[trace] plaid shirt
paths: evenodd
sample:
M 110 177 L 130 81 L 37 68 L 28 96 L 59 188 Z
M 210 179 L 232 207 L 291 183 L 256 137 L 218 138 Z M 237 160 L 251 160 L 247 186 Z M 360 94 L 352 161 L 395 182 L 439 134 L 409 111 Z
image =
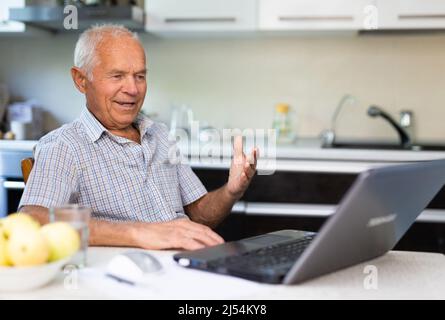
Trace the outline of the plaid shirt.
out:
M 195 201 L 205 195 L 207 191 L 188 165 L 180 164 L 172 164 L 168 159 L 168 152 L 173 143 L 168 140 L 167 126 L 154 122 L 140 113 L 135 120 L 135 124 L 139 129 L 142 144 L 111 134 L 85 107 L 80 118 L 53 131 L 39 140 L 35 155 L 35 162 L 18 208 L 25 205 L 36 205 L 49 208 L 69 203 L 78 203 L 92 208 L 94 218 L 112 221 L 137 221 L 154 222 L 167 221 L 186 216 L 183 207 Z

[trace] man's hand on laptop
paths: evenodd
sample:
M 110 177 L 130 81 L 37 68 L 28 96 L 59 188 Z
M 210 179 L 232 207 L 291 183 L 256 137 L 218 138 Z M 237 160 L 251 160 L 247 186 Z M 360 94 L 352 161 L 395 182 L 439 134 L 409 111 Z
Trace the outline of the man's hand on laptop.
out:
M 180 249 L 193 250 L 224 243 L 224 240 L 207 226 L 193 222 L 185 218 L 166 222 L 145 224 L 147 223 L 142 223 L 137 225 L 135 235 L 138 246 L 148 249 Z

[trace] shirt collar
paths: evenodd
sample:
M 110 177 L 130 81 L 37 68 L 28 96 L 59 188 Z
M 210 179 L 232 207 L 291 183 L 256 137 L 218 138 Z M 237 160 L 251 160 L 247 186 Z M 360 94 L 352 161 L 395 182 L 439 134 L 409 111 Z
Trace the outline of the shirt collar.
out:
M 102 135 L 103 133 L 108 131 L 93 114 L 89 111 L 87 107 L 85 107 L 82 112 L 80 116 L 80 121 L 84 126 L 86 133 L 92 142 L 96 142 Z M 145 136 L 149 129 L 154 123 L 149 117 L 144 115 L 143 113 L 139 113 L 135 119 L 134 123 L 139 130 L 141 138 Z
M 81 122 L 84 126 L 86 133 L 92 142 L 94 142 L 98 140 L 101 136 L 103 132 L 107 131 L 106 129 L 95 117 L 88 109 L 89 108 L 85 107 L 82 112 L 80 116 L 80 120 Z
M 149 134 L 149 129 L 151 128 L 154 123 L 149 117 L 140 112 L 134 121 L 134 123 L 139 130 L 141 138 L 145 136 L 148 132 Z

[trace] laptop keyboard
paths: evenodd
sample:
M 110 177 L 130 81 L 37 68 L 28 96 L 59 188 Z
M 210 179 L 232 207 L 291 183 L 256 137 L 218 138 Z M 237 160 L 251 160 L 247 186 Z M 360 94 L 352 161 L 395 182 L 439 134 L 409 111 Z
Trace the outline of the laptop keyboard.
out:
M 208 262 L 208 266 L 212 269 L 225 268 L 231 270 L 257 270 L 257 271 L 270 269 L 276 272 L 287 272 L 292 266 L 297 259 L 311 242 L 315 236 L 315 234 L 290 241 L 277 244 L 246 252 L 245 254 L 230 256 Z

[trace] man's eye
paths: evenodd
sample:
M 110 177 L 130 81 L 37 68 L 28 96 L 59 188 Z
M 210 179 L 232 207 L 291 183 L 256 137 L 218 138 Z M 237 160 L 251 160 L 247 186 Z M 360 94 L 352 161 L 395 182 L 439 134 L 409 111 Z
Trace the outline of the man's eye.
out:
M 137 78 L 139 80 L 145 80 L 145 75 L 138 75 Z
M 112 77 L 115 79 L 121 79 L 122 77 L 122 75 L 113 75 Z

